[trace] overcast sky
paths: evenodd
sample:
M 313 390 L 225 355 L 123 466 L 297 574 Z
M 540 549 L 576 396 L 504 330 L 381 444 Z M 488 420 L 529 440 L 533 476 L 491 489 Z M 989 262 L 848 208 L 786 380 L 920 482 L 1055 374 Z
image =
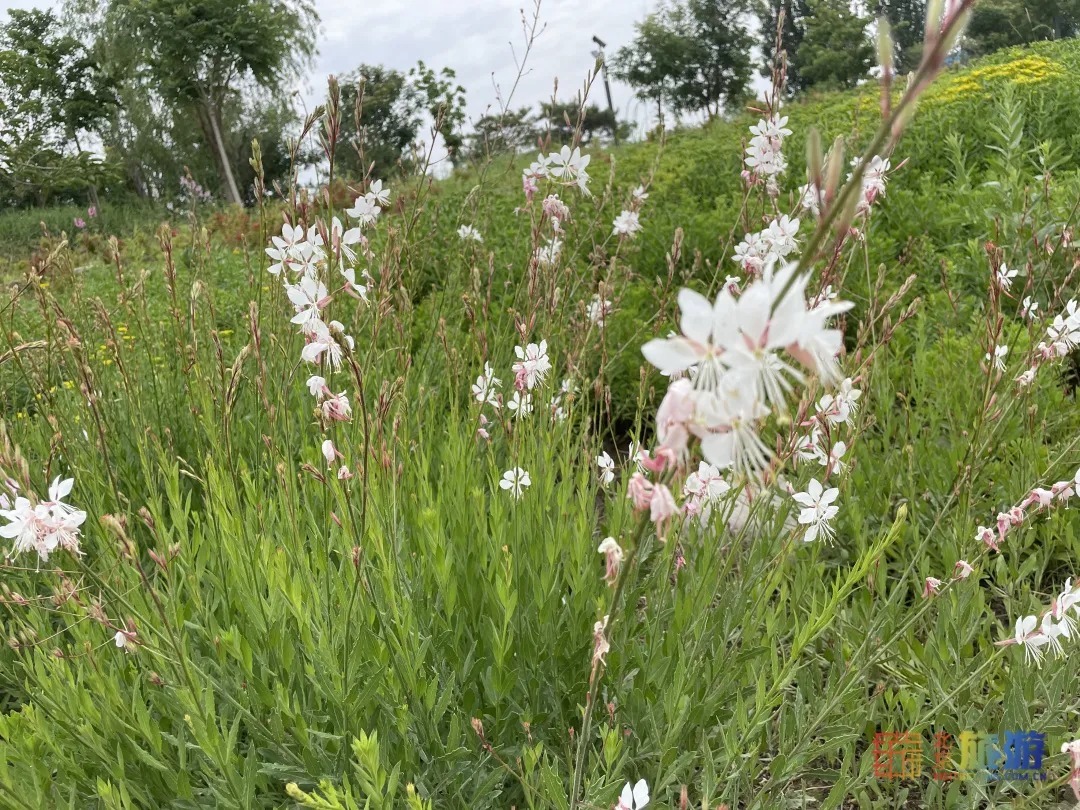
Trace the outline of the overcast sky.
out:
M 496 105 L 496 83 L 506 98 L 517 74 L 515 59 L 523 55 L 522 0 L 384 0 L 378 3 L 360 3 L 355 0 L 316 0 L 322 24 L 319 55 L 312 79 L 321 82 L 328 73 L 344 73 L 364 61 L 406 70 L 421 59 L 432 68 L 450 67 L 456 71 L 459 83 L 466 88 L 469 117 L 474 119 Z M 551 97 L 554 79 L 558 78 L 560 99 L 570 99 L 593 66 L 594 34 L 607 43 L 609 53 L 632 38 L 635 24 L 656 5 L 652 0 L 542 0 L 539 19 L 544 27 L 526 64 L 526 73 L 511 102 L 515 106 L 531 105 Z M 628 87 L 615 84 L 612 89 L 616 108 L 624 118 L 639 122 L 645 112 Z M 598 82 L 589 97 L 600 105 L 605 103 L 602 87 Z
M 431 68 L 451 67 L 457 74 L 458 82 L 465 87 L 470 121 L 496 107 L 496 83 L 506 98 L 518 72 L 515 60 L 523 55 L 522 4 L 531 18 L 533 0 L 383 0 L 374 3 L 361 0 L 314 0 L 321 19 L 318 56 L 310 76 L 304 78 L 300 89 L 309 106 L 322 100 L 326 75 L 347 73 L 361 63 L 380 64 L 405 71 L 422 59 Z M 526 64 L 526 72 L 510 104 L 516 107 L 532 105 L 551 97 L 554 79 L 559 79 L 559 99 L 571 99 L 593 65 L 594 34 L 608 43 L 608 55 L 632 38 L 635 24 L 657 5 L 655 0 L 541 0 L 540 18 L 543 29 Z M 648 110 L 633 98 L 630 88 L 616 83 L 612 87 L 614 102 L 621 117 L 639 124 L 647 123 Z M 0 0 L 0 9 L 58 6 L 61 0 Z M 589 96 L 594 103 L 605 104 L 602 85 L 598 81 Z

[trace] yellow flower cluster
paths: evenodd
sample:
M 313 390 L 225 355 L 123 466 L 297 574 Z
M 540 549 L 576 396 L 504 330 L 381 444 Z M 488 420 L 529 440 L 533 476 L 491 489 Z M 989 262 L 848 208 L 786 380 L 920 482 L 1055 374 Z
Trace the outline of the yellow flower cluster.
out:
M 1008 81 L 1015 85 L 1027 85 L 1042 82 L 1065 74 L 1065 70 L 1060 63 L 1042 56 L 1031 55 L 1000 64 L 986 65 L 940 81 L 926 94 L 925 101 L 932 103 L 948 103 L 963 97 L 981 93 L 988 96 L 992 85 L 1004 81 Z

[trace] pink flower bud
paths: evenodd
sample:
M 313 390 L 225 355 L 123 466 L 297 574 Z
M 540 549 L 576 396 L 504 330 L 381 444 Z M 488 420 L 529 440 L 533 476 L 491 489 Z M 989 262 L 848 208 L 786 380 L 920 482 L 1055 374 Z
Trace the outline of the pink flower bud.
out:
M 650 507 L 654 489 L 654 485 L 639 472 L 635 472 L 631 477 L 627 488 L 628 496 L 632 501 L 636 510 L 643 510 Z
M 671 491 L 662 483 L 654 486 L 650 503 L 650 519 L 655 523 L 660 524 L 677 513 L 678 509 Z
M 954 567 L 954 577 L 958 579 L 965 579 L 973 573 L 974 569 L 969 563 L 962 559 L 957 561 Z
M 923 598 L 928 598 L 938 592 L 941 586 L 941 580 L 933 577 L 928 577 L 927 576 L 922 594 Z

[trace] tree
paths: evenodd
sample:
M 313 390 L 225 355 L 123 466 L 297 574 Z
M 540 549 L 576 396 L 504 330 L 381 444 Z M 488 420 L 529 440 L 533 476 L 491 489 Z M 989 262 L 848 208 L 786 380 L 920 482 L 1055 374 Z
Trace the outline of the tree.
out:
M 452 161 L 459 162 L 465 140 L 462 130 L 465 119 L 465 89 L 454 83 L 455 73 L 447 67 L 437 73 L 420 61 L 407 75 L 385 66 L 364 64 L 340 79 L 343 140 L 346 148 L 339 149 L 336 159 L 338 173 L 362 178 L 373 163 L 375 175 L 383 179 L 391 176 L 398 167 L 408 170 L 412 167 L 406 154 L 417 140 L 426 115 L 436 124 Z M 355 114 L 358 99 L 361 103 L 359 122 Z
M 828 88 L 845 88 L 853 86 L 866 75 L 874 63 L 875 51 L 867 31 L 868 21 L 853 12 L 847 0 L 811 0 L 812 15 L 808 18 L 804 37 L 795 54 L 794 61 L 806 86 L 820 86 Z
M 619 49 L 612 64 L 615 76 L 634 87 L 639 98 L 656 104 L 659 112 L 666 107 L 675 114 L 705 112 L 711 117 L 719 115 L 734 102 L 742 98 L 748 85 L 751 71 L 750 54 L 752 42 L 747 29 L 748 7 L 745 0 L 673 0 L 635 26 L 637 33 L 632 43 Z
M 805 82 L 800 72 L 798 62 L 792 61 L 791 56 L 796 53 L 805 35 L 806 21 L 811 12 L 807 0 L 759 0 L 755 7 L 760 29 L 760 42 L 763 59 L 761 67 L 761 75 L 771 76 L 777 55 L 776 50 L 777 27 L 780 23 L 780 15 L 783 14 L 783 26 L 781 34 L 781 47 L 788 55 L 785 87 L 787 95 L 793 95 L 805 89 Z
M 987 0 L 976 5 L 969 25 L 965 33 L 965 45 L 974 55 L 981 55 L 1004 47 L 1026 44 L 1040 40 L 1074 37 L 1080 34 L 1080 0 Z
M 79 40 L 62 33 L 52 10 L 11 10 L 8 22 L 0 28 L 0 162 L 5 170 L 9 203 L 35 197 L 40 203 L 57 191 L 71 192 L 90 188 L 110 174 L 110 167 L 104 166 L 97 156 L 84 149 L 82 142 L 117 105 L 113 87 L 92 56 Z
M 462 131 L 465 120 L 465 88 L 455 83 L 456 75 L 452 69 L 445 67 L 438 73 L 421 62 L 409 72 L 409 78 L 427 113 L 433 121 L 454 165 L 458 165 L 461 159 L 460 153 L 465 141 Z
M 596 139 L 605 139 L 613 140 L 617 135 L 624 140 L 629 137 L 630 125 L 626 122 L 619 122 L 614 112 L 606 108 L 602 109 L 595 104 L 587 105 L 583 110 L 578 102 L 542 102 L 539 121 L 555 143 L 562 144 L 570 143 L 578 133 L 581 143 L 587 144 Z
M 517 110 L 507 110 L 500 114 L 484 115 L 474 122 L 473 131 L 467 138 L 467 154 L 469 159 L 475 161 L 482 160 L 490 155 L 513 153 L 535 147 L 539 135 L 534 117 L 529 107 L 523 107 Z
M 189 110 L 194 116 L 216 167 L 228 200 L 239 205 L 242 201 L 229 151 L 223 119 L 226 106 L 233 100 L 239 84 L 247 78 L 266 91 L 280 91 L 309 62 L 315 51 L 315 27 L 319 18 L 308 0 L 113 0 L 106 11 L 107 25 L 133 47 L 134 62 L 160 97 L 177 111 Z
M 900 74 L 905 74 L 916 69 L 921 61 L 923 40 L 925 34 L 926 0 L 876 0 L 874 11 L 875 16 L 883 16 L 889 21 L 895 52 L 895 69 Z
M 363 64 L 340 80 L 343 147 L 339 149 L 336 158 L 338 174 L 362 178 L 373 163 L 377 177 L 388 178 L 415 139 L 421 122 L 419 100 L 410 88 L 406 76 L 399 71 L 382 66 Z M 361 101 L 359 122 L 355 114 L 357 100 Z

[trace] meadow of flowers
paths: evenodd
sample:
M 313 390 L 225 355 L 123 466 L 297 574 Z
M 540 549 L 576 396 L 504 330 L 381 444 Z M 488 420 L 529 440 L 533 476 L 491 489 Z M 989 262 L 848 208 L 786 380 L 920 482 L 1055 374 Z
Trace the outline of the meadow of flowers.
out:
M 108 242 L 109 261 L 75 273 L 76 245 L 52 240 L 0 301 L 0 536 L 5 539 L 0 605 L 6 643 L 0 668 L 0 805 L 7 807 L 619 808 L 1051 806 L 1080 797 L 1080 705 L 1069 660 L 1076 642 L 1080 416 L 1073 401 L 1080 330 L 1076 184 L 1063 175 L 1062 144 L 1028 142 L 1022 102 L 1006 91 L 995 104 L 978 170 L 958 151 L 950 178 L 934 187 L 986 232 L 963 265 L 871 261 L 873 241 L 906 216 L 891 188 L 902 173 L 918 173 L 902 138 L 963 23 L 967 4 L 951 2 L 928 31 L 923 63 L 913 77 L 893 77 L 885 55 L 883 103 L 872 130 L 825 143 L 816 129 L 796 134 L 780 94 L 783 70 L 739 145 L 739 208 L 721 233 L 695 233 L 692 221 L 667 228 L 659 262 L 649 221 L 666 216 L 656 178 L 671 170 L 662 146 L 642 172 L 627 173 L 616 154 L 550 146 L 516 164 L 494 162 L 452 181 L 469 189 L 450 206 L 430 180 L 359 182 L 343 207 L 325 190 L 281 189 L 282 206 L 258 188 L 258 237 L 229 248 L 213 238 L 195 191 L 187 219 L 159 228 L 151 259 Z M 877 731 L 960 734 L 1034 728 L 1047 737 L 1042 779 L 885 780 L 876 774 L 870 745 Z M 335 161 L 342 111 L 332 82 L 326 107 L 308 119 L 304 136 Z M 687 248 L 688 239 L 721 244 L 716 259 Z

